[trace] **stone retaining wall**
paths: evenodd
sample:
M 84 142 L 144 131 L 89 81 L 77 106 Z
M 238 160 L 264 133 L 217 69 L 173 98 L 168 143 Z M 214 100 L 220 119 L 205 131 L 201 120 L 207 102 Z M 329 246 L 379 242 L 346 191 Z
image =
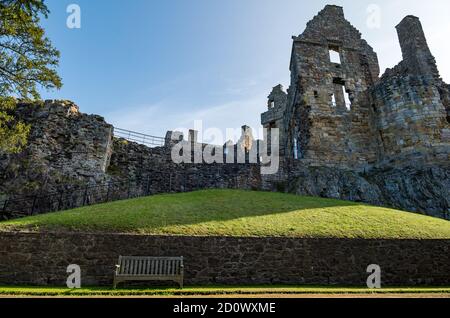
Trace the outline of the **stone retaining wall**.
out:
M 69 264 L 78 264 L 82 268 L 82 285 L 112 285 L 112 274 L 119 255 L 154 256 L 185 256 L 185 278 L 187 284 L 332 284 L 365 286 L 367 276 L 366 269 L 369 264 L 379 264 L 382 269 L 382 282 L 383 286 L 396 285 L 450 285 L 450 240 L 373 240 L 262 238 L 175 237 L 123 235 L 51 234 L 0 233 L 0 285 L 64 285 L 67 277 L 66 269 Z

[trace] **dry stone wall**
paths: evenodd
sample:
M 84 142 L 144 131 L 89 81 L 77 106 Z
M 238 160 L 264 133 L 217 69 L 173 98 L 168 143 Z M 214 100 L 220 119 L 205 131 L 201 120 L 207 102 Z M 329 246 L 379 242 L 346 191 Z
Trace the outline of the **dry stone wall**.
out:
M 115 265 L 120 255 L 146 256 L 150 255 L 167 256 L 183 256 L 185 265 L 185 284 L 295 284 L 365 286 L 368 275 L 366 271 L 369 264 L 379 264 L 382 270 L 382 286 L 448 286 L 450 282 L 450 240 L 369 240 L 272 238 L 195 237 L 175 237 L 116 235 L 0 233 L 0 285 L 56 285 L 65 286 L 67 276 L 66 269 L 69 264 L 78 264 L 82 269 L 82 285 L 87 286 L 111 286 Z

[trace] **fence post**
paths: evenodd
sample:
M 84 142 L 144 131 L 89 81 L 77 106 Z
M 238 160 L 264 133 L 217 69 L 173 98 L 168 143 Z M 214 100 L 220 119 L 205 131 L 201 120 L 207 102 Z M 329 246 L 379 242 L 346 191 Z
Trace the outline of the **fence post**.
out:
M 36 194 L 33 198 L 32 208 L 31 209 L 31 215 L 30 213 L 31 217 L 34 213 L 35 208 L 37 199 L 37 195 Z
M 128 184 L 128 190 L 127 197 L 129 200 L 130 196 L 131 186 L 131 182 L 129 179 Z

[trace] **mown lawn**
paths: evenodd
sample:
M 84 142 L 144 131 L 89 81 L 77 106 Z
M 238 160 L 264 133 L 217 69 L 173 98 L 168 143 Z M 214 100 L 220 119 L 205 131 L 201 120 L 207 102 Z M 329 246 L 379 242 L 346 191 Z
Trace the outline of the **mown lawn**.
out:
M 148 234 L 153 235 L 225 236 L 267 236 L 321 238 L 349 238 L 424 239 L 450 239 L 450 222 L 439 219 L 392 209 L 376 207 L 350 202 L 277 193 L 230 190 L 207 190 L 189 193 L 160 195 L 91 206 L 63 212 L 41 215 L 0 223 L 0 231 L 73 231 Z
M 371 289 L 359 287 L 334 287 L 312 286 L 217 286 L 207 286 L 203 287 L 189 287 L 184 289 L 166 288 L 157 288 L 118 289 L 114 290 L 109 288 L 90 287 L 79 289 L 71 289 L 60 287 L 0 287 L 0 296 L 53 296 L 57 297 L 112 296 L 120 297 L 121 296 L 204 296 L 249 295 L 297 295 L 320 294 L 324 295 L 355 294 L 361 295 L 368 294 L 439 294 L 450 295 L 450 288 L 446 287 L 429 287 L 425 288 L 413 287 L 409 288 L 405 287 L 376 289 Z

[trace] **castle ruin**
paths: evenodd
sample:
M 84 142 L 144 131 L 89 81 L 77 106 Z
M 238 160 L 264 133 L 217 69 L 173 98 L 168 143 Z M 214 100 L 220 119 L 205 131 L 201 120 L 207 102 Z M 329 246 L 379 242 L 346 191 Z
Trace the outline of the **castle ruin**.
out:
M 281 85 L 275 87 L 269 97 L 268 111 L 262 115 L 262 125 L 266 128 L 280 128 L 281 149 L 284 157 L 300 161 L 305 165 L 334 167 L 356 171 L 365 171 L 385 165 L 400 166 L 411 162 L 427 164 L 448 163 L 450 151 L 450 99 L 449 86 L 443 82 L 439 75 L 435 60 L 430 51 L 419 18 L 412 16 L 405 17 L 397 27 L 403 59 L 396 67 L 387 70 L 381 78 L 377 55 L 367 42 L 361 38 L 361 33 L 345 19 L 343 8 L 329 5 L 308 23 L 305 31 L 299 37 L 294 37 L 290 66 L 292 80 L 286 94 Z
M 149 147 L 133 139 L 121 138 L 117 129 L 106 123 L 101 116 L 80 114 L 76 105 L 67 101 L 48 101 L 36 104 L 18 103 L 16 117 L 32 126 L 28 147 L 20 154 L 0 154 L 0 211 L 5 218 L 22 216 L 13 213 L 25 211 L 23 201 L 18 201 L 15 211 L 12 201 L 24 195 L 31 195 L 30 212 L 38 213 L 79 206 L 79 202 L 92 204 L 107 201 L 114 191 L 129 197 L 160 193 L 189 191 L 210 188 L 231 188 L 276 191 L 368 203 L 375 205 L 392 207 L 442 218 L 450 219 L 450 86 L 440 78 L 434 57 L 430 51 L 419 18 L 412 16 L 405 17 L 397 27 L 403 59 L 397 66 L 386 71 L 381 77 L 377 55 L 357 30 L 345 19 L 342 7 L 328 5 L 308 23 L 305 32 L 294 38 L 290 65 L 291 83 L 286 93 L 281 85 L 275 86 L 268 98 L 268 110 L 260 116 L 263 126 L 270 129 L 267 138 L 271 139 L 270 128 L 280 129 L 280 169 L 273 175 L 261 174 L 261 162 L 223 163 L 173 163 L 171 151 L 177 142 L 186 142 L 181 135 L 169 142 L 170 131 L 157 147 Z M 259 143 L 254 141 L 248 126 L 243 126 L 241 142 L 246 150 Z M 114 190 L 109 187 L 93 191 L 88 186 L 125 180 L 124 186 Z M 209 145 L 198 144 L 195 131 L 190 131 L 187 141 L 203 149 Z M 237 149 L 238 145 L 228 143 L 223 146 L 225 150 Z M 57 193 L 57 201 L 48 199 L 48 192 Z

